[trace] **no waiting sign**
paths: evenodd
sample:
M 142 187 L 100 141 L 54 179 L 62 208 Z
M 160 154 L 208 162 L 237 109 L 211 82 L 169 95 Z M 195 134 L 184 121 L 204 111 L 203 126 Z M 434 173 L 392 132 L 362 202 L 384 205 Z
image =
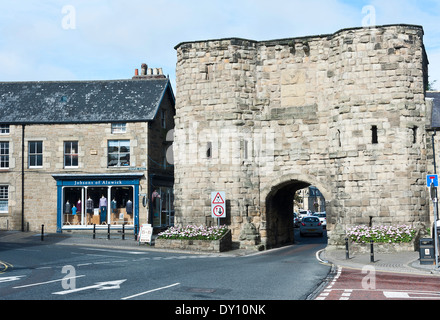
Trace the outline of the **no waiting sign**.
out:
M 215 191 L 211 193 L 211 214 L 213 218 L 226 218 L 226 201 L 225 192 L 219 191 Z

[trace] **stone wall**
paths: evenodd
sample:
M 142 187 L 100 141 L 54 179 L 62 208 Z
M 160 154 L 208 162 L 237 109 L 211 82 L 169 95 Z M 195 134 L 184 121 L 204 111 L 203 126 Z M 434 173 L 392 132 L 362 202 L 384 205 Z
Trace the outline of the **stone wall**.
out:
M 175 167 L 176 219 L 179 224 L 214 224 L 210 211 L 210 191 L 226 190 L 228 217 L 224 222 L 230 225 L 234 242 L 238 240 L 244 224 L 250 221 L 260 234 L 261 243 L 268 247 L 293 240 L 292 203 L 294 192 L 310 185 L 317 186 L 327 200 L 328 228 L 333 233 L 329 243 L 337 242 L 345 227 L 360 224 L 402 224 L 423 225 L 428 219 L 427 197 L 424 180 L 427 164 L 427 153 L 425 125 L 426 109 L 424 98 L 427 60 L 423 44 L 423 29 L 417 26 L 394 25 L 372 28 L 343 29 L 335 34 L 258 42 L 235 38 L 181 43 L 177 47 L 177 79 L 175 149 Z

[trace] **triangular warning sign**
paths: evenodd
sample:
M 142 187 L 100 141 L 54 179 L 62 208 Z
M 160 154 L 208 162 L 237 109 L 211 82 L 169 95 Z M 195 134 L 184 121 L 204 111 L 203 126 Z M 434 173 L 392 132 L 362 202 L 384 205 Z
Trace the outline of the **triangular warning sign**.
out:
M 223 204 L 225 203 L 223 199 L 220 194 L 221 193 L 217 193 L 216 196 L 215 196 L 213 201 L 212 204 Z

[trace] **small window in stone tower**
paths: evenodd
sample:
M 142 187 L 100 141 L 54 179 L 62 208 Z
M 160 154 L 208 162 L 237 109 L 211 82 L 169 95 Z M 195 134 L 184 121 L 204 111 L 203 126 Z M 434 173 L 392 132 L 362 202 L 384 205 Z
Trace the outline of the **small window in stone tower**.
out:
M 208 80 L 212 80 L 213 74 L 213 64 L 208 64 L 206 65 L 205 74 L 206 78 L 204 79 Z
M 413 135 L 412 140 L 413 144 L 416 144 L 417 142 L 417 135 L 418 127 L 416 126 L 415 125 L 412 129 Z
M 378 130 L 377 126 L 373 125 L 371 129 L 372 133 L 372 144 L 378 144 Z
M 208 159 L 212 159 L 212 142 L 208 142 L 207 145 L 206 152 L 206 156 Z

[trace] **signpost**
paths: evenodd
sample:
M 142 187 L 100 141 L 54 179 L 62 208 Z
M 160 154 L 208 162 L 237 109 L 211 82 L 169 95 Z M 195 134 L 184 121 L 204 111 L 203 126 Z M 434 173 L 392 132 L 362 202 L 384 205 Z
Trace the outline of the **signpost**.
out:
M 438 240 L 437 221 L 438 219 L 437 214 L 437 207 L 438 203 L 437 192 L 437 188 L 439 184 L 438 177 L 438 175 L 427 175 L 427 185 L 430 189 L 430 196 L 433 202 L 434 220 L 434 243 L 435 249 L 434 247 L 435 256 L 436 268 L 438 268 Z
M 211 215 L 213 218 L 217 218 L 218 224 L 219 226 L 220 224 L 220 218 L 226 218 L 226 200 L 225 202 L 226 197 L 226 193 L 221 191 L 215 191 L 211 193 Z

